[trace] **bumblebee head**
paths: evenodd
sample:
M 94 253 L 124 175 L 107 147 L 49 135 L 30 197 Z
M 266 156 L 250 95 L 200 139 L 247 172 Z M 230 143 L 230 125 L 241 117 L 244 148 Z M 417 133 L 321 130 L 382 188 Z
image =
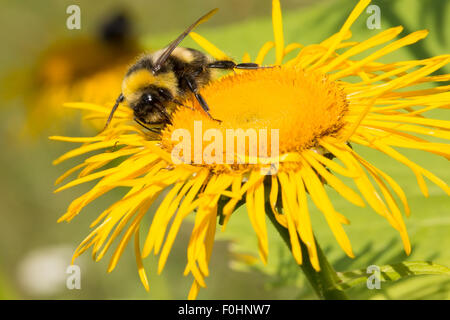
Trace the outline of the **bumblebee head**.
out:
M 170 122 L 170 118 L 169 111 L 167 108 L 172 98 L 170 92 L 166 89 L 151 85 L 144 89 L 143 89 L 138 97 L 132 101 L 129 102 L 129 106 L 133 109 L 135 117 L 142 122 L 146 124 L 153 124 L 166 123 Z
M 135 117 L 141 120 L 145 123 L 147 123 L 146 116 L 154 112 L 155 106 L 156 105 L 161 103 L 155 94 L 156 93 L 149 90 L 141 94 L 138 98 L 133 100 L 129 102 L 129 106 L 133 109 Z

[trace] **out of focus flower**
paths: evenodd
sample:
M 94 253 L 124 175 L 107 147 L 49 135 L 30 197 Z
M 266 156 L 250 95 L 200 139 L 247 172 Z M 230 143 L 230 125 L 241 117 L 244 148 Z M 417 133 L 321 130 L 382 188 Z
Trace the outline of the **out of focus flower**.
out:
M 62 105 L 68 101 L 88 101 L 93 103 L 106 104 L 115 101 L 114 92 L 120 91 L 120 83 L 129 64 L 142 50 L 131 30 L 129 18 L 121 13 L 110 17 L 100 28 L 95 36 L 82 36 L 74 38 L 58 40 L 43 51 L 30 67 L 11 75 L 5 80 L 6 94 L 10 97 L 23 97 L 26 109 L 25 118 L 24 134 L 39 135 L 46 127 L 64 127 L 72 117 Z M 15 81 L 7 81 L 13 77 Z

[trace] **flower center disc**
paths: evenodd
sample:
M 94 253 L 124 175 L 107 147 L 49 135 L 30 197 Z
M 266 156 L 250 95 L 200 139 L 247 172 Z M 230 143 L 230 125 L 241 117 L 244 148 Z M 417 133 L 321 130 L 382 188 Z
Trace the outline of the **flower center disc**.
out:
M 279 129 L 279 154 L 298 151 L 313 147 L 317 144 L 317 139 L 326 135 L 335 135 L 344 125 L 343 117 L 349 107 L 344 93 L 337 83 L 328 80 L 325 75 L 313 72 L 307 72 L 297 68 L 281 67 L 276 67 L 265 69 L 251 70 L 227 76 L 213 82 L 201 90 L 202 95 L 208 103 L 212 117 L 221 121 L 215 121 L 209 118 L 195 99 L 190 99 L 184 103 L 195 110 L 181 108 L 174 113 L 172 123 L 162 132 L 162 146 L 169 151 L 180 141 L 173 141 L 172 134 L 176 129 L 185 129 L 191 133 L 192 143 L 194 143 L 194 122 L 201 121 L 203 133 L 210 128 L 222 131 L 224 144 L 227 129 L 254 129 L 257 133 L 261 129 L 265 129 L 269 138 L 271 129 Z

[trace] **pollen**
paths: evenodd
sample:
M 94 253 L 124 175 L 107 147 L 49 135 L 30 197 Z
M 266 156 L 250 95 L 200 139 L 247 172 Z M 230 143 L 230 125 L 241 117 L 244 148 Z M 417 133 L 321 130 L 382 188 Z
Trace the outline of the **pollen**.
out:
M 194 97 L 184 102 L 185 106 L 174 112 L 172 124 L 163 131 L 162 138 L 163 147 L 170 150 L 177 142 L 172 140 L 172 133 L 177 129 L 186 129 L 191 132 L 192 143 L 194 143 L 194 121 L 201 121 L 203 132 L 212 128 L 220 131 L 225 143 L 226 131 L 230 129 L 237 130 L 255 129 L 259 134 L 261 128 L 269 132 L 274 129 L 279 131 L 279 150 L 280 154 L 310 149 L 318 145 L 318 139 L 325 136 L 337 136 L 345 124 L 344 117 L 348 109 L 348 104 L 343 91 L 338 82 L 330 81 L 327 76 L 316 71 L 305 71 L 297 67 L 284 67 L 263 68 L 255 70 L 231 74 L 213 82 L 201 90 L 202 95 L 208 103 L 213 120 L 203 111 Z

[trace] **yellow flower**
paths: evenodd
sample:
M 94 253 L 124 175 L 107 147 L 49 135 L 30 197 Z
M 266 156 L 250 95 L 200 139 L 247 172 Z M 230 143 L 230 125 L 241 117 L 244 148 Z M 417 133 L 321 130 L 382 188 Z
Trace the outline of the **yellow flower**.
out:
M 185 105 L 174 113 L 172 123 L 163 130 L 160 136 L 150 135 L 132 122 L 132 109 L 120 106 L 109 129 L 95 137 L 79 138 L 55 137 L 51 139 L 85 143 L 57 159 L 55 163 L 96 150 L 105 150 L 90 157 L 58 179 L 58 183 L 81 168 L 78 178 L 61 187 L 58 191 L 90 181 L 100 179 L 92 189 L 74 201 L 59 221 L 70 221 L 90 202 L 118 186 L 130 188 L 126 195 L 104 211 L 92 224 L 94 229 L 75 251 L 74 259 L 91 247 L 96 261 L 100 260 L 123 230 L 124 234 L 113 254 L 108 270 L 112 272 L 129 240 L 133 237 L 139 274 L 145 287 L 149 287 L 142 262 L 151 252 L 160 255 L 158 273 L 162 272 L 182 221 L 195 211 L 194 226 L 187 250 L 187 263 L 185 274 L 191 273 L 195 279 L 188 298 L 195 298 L 200 287 L 206 287 L 205 277 L 209 275 L 208 263 L 213 246 L 218 213 L 224 217 L 223 231 L 240 200 L 245 201 L 250 222 L 257 236 L 260 256 L 265 263 L 269 254 L 265 214 L 274 215 L 278 223 L 288 230 L 294 259 L 302 265 L 300 240 L 305 244 L 312 265 L 316 270 L 320 269 L 307 203 L 308 196 L 325 217 L 339 245 L 349 257 L 353 257 L 352 247 L 343 227 L 350 222 L 343 214 L 336 211 L 327 194 L 325 183 L 351 203 L 361 207 L 367 204 L 399 232 L 407 255 L 412 250 L 397 197 L 400 201 L 407 216 L 410 212 L 405 194 L 396 181 L 353 150 L 351 145 L 362 145 L 379 151 L 404 164 L 412 170 L 424 195 L 428 195 L 425 177 L 449 194 L 450 190 L 446 183 L 396 150 L 402 148 L 428 151 L 448 158 L 450 154 L 449 144 L 443 141 L 450 139 L 450 121 L 426 118 L 424 113 L 433 109 L 448 108 L 450 95 L 446 86 L 418 90 L 411 87 L 420 84 L 450 80 L 450 75 L 429 76 L 450 61 L 449 55 L 420 60 L 380 63 L 377 59 L 404 46 L 414 43 L 426 36 L 427 31 L 419 31 L 389 43 L 402 31 L 401 27 L 392 28 L 362 42 L 350 42 L 350 27 L 371 1 L 362 0 L 355 7 L 339 32 L 319 44 L 305 46 L 295 43 L 284 45 L 279 0 L 273 0 L 273 24 L 275 41 L 265 43 L 254 62 L 262 63 L 267 53 L 274 47 L 276 54 L 274 68 L 237 72 L 213 82 L 201 91 L 211 108 L 210 113 L 222 122 L 212 121 L 202 111 L 195 99 L 186 100 Z M 190 155 L 191 163 L 177 163 L 171 155 L 177 144 L 171 139 L 178 128 L 191 132 L 191 144 L 195 143 L 195 126 L 200 120 L 204 130 L 214 129 L 225 137 L 227 129 L 279 129 L 279 155 L 259 162 L 223 163 L 193 162 L 194 157 L 205 152 L 208 146 L 202 146 Z M 155 213 L 141 250 L 140 225 L 150 206 L 161 194 L 165 196 Z M 208 52 L 219 60 L 227 57 L 224 53 L 198 34 L 192 33 L 192 37 Z M 92 111 L 92 117 L 106 118 L 111 107 L 80 103 L 69 106 Z M 269 177 L 260 170 L 269 163 L 278 163 L 277 172 Z M 358 61 L 351 58 L 378 45 L 384 45 Z M 285 54 L 300 48 L 294 59 L 284 62 Z M 124 157 L 120 164 L 106 167 L 112 161 Z M 348 177 L 353 181 L 357 190 L 347 185 Z M 266 201 L 272 209 L 266 212 Z M 190 158 L 184 152 L 181 158 Z M 243 60 L 250 61 L 247 53 Z

